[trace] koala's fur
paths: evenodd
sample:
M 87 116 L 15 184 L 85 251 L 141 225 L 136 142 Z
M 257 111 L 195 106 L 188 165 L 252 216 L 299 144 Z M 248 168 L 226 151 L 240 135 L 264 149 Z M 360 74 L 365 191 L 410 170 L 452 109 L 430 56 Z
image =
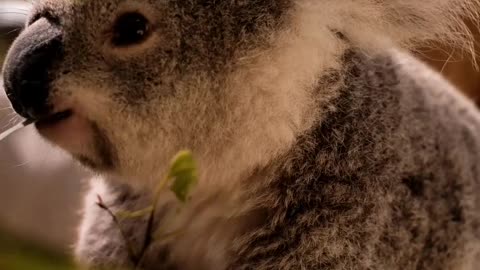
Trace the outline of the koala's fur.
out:
M 40 0 L 34 13 L 46 12 L 58 19 L 64 31 L 65 57 L 55 68 L 53 97 L 75 105 L 75 109 L 91 122 L 94 140 L 90 145 L 73 146 L 66 142 L 56 142 L 102 175 L 92 181 L 92 189 L 86 200 L 85 214 L 76 251 L 79 260 L 93 267 L 130 267 L 125 245 L 110 216 L 95 204 L 97 193 L 114 210 L 136 210 L 148 205 L 153 186 L 163 177 L 170 159 L 178 150 L 190 148 L 199 162 L 200 182 L 190 202 L 172 224 L 164 224 L 179 206 L 169 193 L 161 197 L 156 225 L 183 231 L 178 237 L 160 242 L 150 249 L 142 267 L 149 269 L 475 269 L 480 263 L 480 112 L 437 74 L 402 50 L 421 42 L 441 40 L 469 48 L 469 39 L 461 18 L 474 16 L 479 2 L 464 0 L 222 0 Z M 156 26 L 153 35 L 142 45 L 126 49 L 111 48 L 106 41 L 113 20 L 122 12 L 132 10 L 143 13 Z M 122 223 L 137 249 L 143 237 L 146 222 L 129 220 Z

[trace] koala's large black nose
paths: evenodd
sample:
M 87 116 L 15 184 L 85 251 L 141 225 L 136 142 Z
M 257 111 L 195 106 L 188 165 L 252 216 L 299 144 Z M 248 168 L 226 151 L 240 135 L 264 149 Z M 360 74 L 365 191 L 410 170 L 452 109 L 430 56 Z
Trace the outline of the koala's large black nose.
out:
M 63 40 L 61 28 L 46 18 L 41 18 L 23 31 L 15 41 L 10 49 L 5 62 L 3 71 L 5 91 L 12 104 L 15 111 L 24 117 L 30 119 L 39 119 L 50 113 L 50 106 L 48 100 L 52 78 L 51 70 L 55 62 L 59 60 L 63 53 Z

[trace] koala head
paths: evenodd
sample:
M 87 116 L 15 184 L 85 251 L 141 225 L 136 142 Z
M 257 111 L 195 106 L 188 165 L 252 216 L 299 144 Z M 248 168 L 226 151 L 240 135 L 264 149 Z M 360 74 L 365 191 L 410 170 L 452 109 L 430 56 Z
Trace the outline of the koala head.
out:
M 82 163 L 100 172 L 128 180 L 157 181 L 173 155 L 181 149 L 191 149 L 208 172 L 224 162 L 256 164 L 250 157 L 277 150 L 271 144 L 281 144 L 282 137 L 293 135 L 273 133 L 288 133 L 300 120 L 291 118 L 290 108 L 280 109 L 287 101 L 270 89 L 271 79 L 279 74 L 268 74 L 265 82 L 257 73 L 279 73 L 266 67 L 266 60 L 258 59 L 272 57 L 271 51 L 272 42 L 290 19 L 291 1 L 196 1 L 137 0 L 45 0 L 36 3 L 24 31 L 12 46 L 4 69 L 5 87 L 16 111 L 24 117 L 36 120 L 36 126 L 40 134 L 69 152 Z M 282 117 L 287 117 L 289 124 L 277 123 Z M 243 153 L 239 149 L 250 149 Z
M 26 27 L 11 48 L 4 67 L 5 88 L 15 110 L 24 117 L 35 120 L 38 131 L 46 138 L 66 150 L 82 163 L 103 174 L 134 183 L 154 183 L 162 176 L 171 157 L 180 149 L 190 149 L 199 160 L 201 179 L 230 182 L 269 162 L 290 147 L 298 136 L 310 128 L 321 116 L 319 103 L 334 98 L 336 94 L 318 83 L 321 76 L 332 70 L 341 70 L 341 55 L 348 47 L 361 47 L 382 40 L 386 35 L 405 43 L 415 36 L 431 37 L 449 27 L 449 20 L 436 24 L 438 29 L 421 32 L 427 23 L 442 12 L 453 12 L 462 0 L 425 1 L 425 5 L 414 1 L 359 1 L 277 0 L 273 1 L 253 0 L 220 1 L 202 0 L 41 0 L 36 2 Z M 400 23 L 405 14 L 410 15 L 406 23 Z

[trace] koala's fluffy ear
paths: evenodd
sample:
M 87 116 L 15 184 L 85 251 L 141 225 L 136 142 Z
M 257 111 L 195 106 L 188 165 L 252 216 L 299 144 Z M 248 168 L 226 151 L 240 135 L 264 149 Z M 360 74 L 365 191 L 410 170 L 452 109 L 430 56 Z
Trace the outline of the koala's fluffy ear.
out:
M 389 24 L 395 28 L 397 22 L 402 22 L 401 27 L 406 28 L 411 35 L 404 38 L 409 39 L 430 39 L 435 40 L 437 39 L 460 44 L 465 40 L 465 33 L 470 33 L 467 26 L 465 25 L 465 21 L 472 18 L 477 19 L 480 8 L 480 2 L 477 0 L 424 0 L 420 1 L 414 0 L 386 0 L 387 18 L 391 18 Z
M 367 42 L 365 32 L 379 33 L 383 36 L 388 36 L 390 40 L 407 47 L 420 43 L 432 41 L 443 41 L 468 50 L 474 47 L 470 32 L 464 22 L 470 19 L 476 19 L 480 10 L 480 0 L 351 0 L 332 3 L 332 8 L 336 9 L 341 8 L 344 12 L 331 12 L 331 14 L 346 14 L 341 18 L 337 18 L 336 22 L 343 31 L 358 42 Z

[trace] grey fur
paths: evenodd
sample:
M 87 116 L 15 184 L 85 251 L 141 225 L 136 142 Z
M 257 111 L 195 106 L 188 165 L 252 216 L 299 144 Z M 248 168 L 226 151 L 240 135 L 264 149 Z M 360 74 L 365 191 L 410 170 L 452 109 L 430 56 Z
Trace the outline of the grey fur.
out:
M 63 147 L 101 173 L 86 198 L 85 215 L 76 249 L 78 259 L 93 269 L 132 267 L 132 260 L 120 233 L 109 214 L 95 204 L 97 192 L 112 210 L 137 210 L 148 205 L 153 185 L 160 179 L 171 154 L 188 147 L 199 157 L 201 182 L 193 198 L 170 228 L 167 222 L 178 206 L 177 202 L 166 194 L 161 199 L 155 225 L 160 228 L 184 230 L 177 238 L 157 242 L 141 263 L 143 269 L 257 269 L 475 269 L 480 262 L 479 246 L 480 116 L 478 109 L 435 72 L 396 47 L 445 34 L 448 40 L 459 34 L 458 14 L 468 14 L 475 1 L 454 0 L 336 1 L 287 0 L 275 1 L 192 1 L 44 0 L 36 10 L 63 26 L 65 51 L 64 59 L 50 71 L 54 76 L 52 99 L 71 97 L 70 104 L 87 120 L 95 141 L 84 150 L 63 142 Z M 153 37 L 144 44 L 124 50 L 112 47 L 105 34 L 122 9 L 144 12 L 156 25 Z M 138 250 L 144 238 L 146 219 L 121 221 L 134 250 Z M 436 23 L 438 16 L 452 21 Z
M 480 176 L 480 144 L 477 140 L 480 128 L 478 111 L 470 105 L 466 106 L 454 90 L 421 64 L 405 55 L 395 52 L 370 59 L 360 54 L 347 54 L 346 85 L 338 90 L 342 93 L 333 103 L 334 110 L 313 130 L 300 138 L 297 144 L 280 164 L 280 169 L 274 173 L 276 180 L 265 187 L 262 202 L 267 213 L 264 226 L 243 237 L 232 269 L 474 269 L 477 264 L 479 219 L 478 215 L 479 199 L 477 193 Z M 471 259 L 471 265 L 461 265 Z

